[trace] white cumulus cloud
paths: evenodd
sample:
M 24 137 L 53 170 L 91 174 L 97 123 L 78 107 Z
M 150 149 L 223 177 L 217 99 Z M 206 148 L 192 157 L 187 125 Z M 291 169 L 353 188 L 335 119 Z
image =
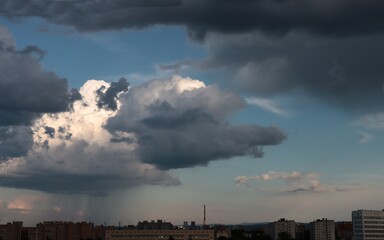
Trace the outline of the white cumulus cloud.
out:
M 170 169 L 192 167 L 198 165 L 206 165 L 213 160 L 226 159 L 236 156 L 250 155 L 256 157 L 262 157 L 261 146 L 278 144 L 285 139 L 284 133 L 276 127 L 264 127 L 253 124 L 232 126 L 227 119 L 238 110 L 245 107 L 245 100 L 233 93 L 225 92 L 214 86 L 206 86 L 202 81 L 176 76 L 166 80 L 153 80 L 141 85 L 129 88 L 125 79 L 110 83 L 98 80 L 89 80 L 78 90 L 82 98 L 74 102 L 69 110 L 63 112 L 42 114 L 31 126 L 21 130 L 12 132 L 12 139 L 17 142 L 26 139 L 19 134 L 29 133 L 31 146 L 21 154 L 6 156 L 0 164 L 0 186 L 31 189 L 49 192 L 98 194 L 144 184 L 163 185 L 167 186 L 180 184 L 180 180 L 168 171 Z M 10 131 L 5 128 L 3 136 Z

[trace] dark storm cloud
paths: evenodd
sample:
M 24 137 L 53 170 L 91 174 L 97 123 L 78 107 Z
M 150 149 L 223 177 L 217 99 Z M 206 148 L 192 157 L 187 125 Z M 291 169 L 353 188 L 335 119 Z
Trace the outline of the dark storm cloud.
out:
M 124 78 L 120 78 L 118 82 L 112 82 L 109 88 L 106 91 L 103 86 L 102 88 L 98 89 L 97 93 L 98 99 L 99 97 L 98 102 L 97 104 L 99 108 L 105 107 L 107 109 L 111 110 L 115 110 L 117 109 L 117 105 L 118 95 L 119 93 L 128 91 L 128 87 L 129 85 L 126 79 Z
M 34 119 L 36 119 L 39 115 L 39 113 L 26 111 L 16 111 L 0 110 L 0 117 L 1 115 L 0 122 L 0 126 L 22 125 L 30 125 Z
M 68 84 L 66 79 L 58 76 L 52 72 L 48 72 L 43 70 L 39 61 L 45 52 L 35 46 L 29 46 L 19 51 L 10 46 L 3 45 L 0 49 L 0 110 L 1 116 L 0 125 L 18 125 L 22 124 L 27 125 L 31 124 L 32 120 L 43 113 L 50 113 L 64 111 L 68 110 L 72 102 L 80 98 L 76 90 L 69 91 Z
M 66 1 L 30 0 L 3 0 L 0 4 L 0 12 L 3 16 L 11 18 L 38 16 L 53 22 L 73 26 L 82 31 L 95 31 L 111 29 L 136 28 L 141 28 L 153 25 L 179 25 L 186 26 L 191 36 L 197 39 L 202 39 L 210 32 L 235 33 L 258 30 L 276 34 L 283 34 L 293 30 L 300 30 L 320 35 L 341 36 L 382 32 L 384 28 L 383 1 L 377 0 L 366 1 L 362 0 L 343 0 L 339 1 L 327 0 L 322 1 L 314 0 L 156 0 L 99 0 Z
M 0 162 L 4 161 L 10 158 L 16 157 L 20 157 L 26 155 L 33 144 L 32 130 L 28 127 L 22 126 L 17 126 L 13 127 L 0 127 Z
M 179 118 L 167 119 L 157 119 L 157 121 L 169 123 L 177 122 L 179 125 L 174 125 L 174 129 L 171 125 L 161 125 L 152 121 L 155 127 L 148 126 L 148 121 L 145 121 L 144 126 L 139 126 L 135 129 L 131 129 L 139 136 L 139 152 L 144 162 L 153 164 L 162 169 L 184 168 L 199 165 L 207 165 L 211 160 L 228 159 L 237 156 L 249 155 L 255 157 L 263 157 L 263 152 L 261 146 L 268 145 L 275 145 L 281 143 L 285 136 L 278 128 L 271 127 L 267 128 L 253 125 L 235 127 L 222 123 L 215 123 L 211 121 L 206 121 L 208 118 L 188 119 L 184 114 L 180 114 Z
M 3 163 L 0 178 L 0 186 L 6 187 L 37 190 L 51 193 L 86 194 L 99 195 L 135 186 L 146 185 L 156 185 L 171 186 L 180 184 L 180 180 L 166 172 L 157 169 L 153 167 L 148 167 L 135 160 L 130 151 L 124 148 L 120 149 L 93 144 L 84 140 L 73 140 L 74 144 L 67 143 L 67 144 L 52 145 L 48 146 L 48 140 L 44 140 L 39 147 L 41 149 L 36 152 L 38 146 L 35 145 L 34 150 L 29 152 L 28 156 L 23 156 L 22 161 L 18 159 L 11 159 Z M 4 145 L 4 150 L 8 147 Z M 14 141 L 20 143 L 22 141 Z M 57 141 L 58 136 L 55 137 Z
M 70 102 L 72 102 L 77 101 L 82 99 L 82 97 L 79 91 L 77 90 L 79 89 L 73 88 L 72 88 L 70 92 L 70 96 L 69 98 Z
M 208 47 L 209 57 L 205 61 L 195 62 L 191 60 L 185 60 L 171 64 L 158 65 L 161 70 L 179 70 L 186 66 L 207 69 L 221 67 L 227 70 L 234 80 L 235 87 L 251 94 L 268 96 L 297 89 L 304 89 L 312 94 L 332 103 L 354 109 L 365 108 L 373 103 L 382 102 L 383 69 L 381 65 L 384 56 L 382 47 L 384 23 L 384 2 L 380 0 L 365 1 L 361 0 L 232 0 L 160 0 L 156 1 L 114 0 L 51 1 L 43 0 L 5 0 L 0 3 L 0 14 L 10 18 L 38 16 L 55 23 L 72 26 L 81 31 L 95 31 L 119 29 L 137 29 L 158 25 L 176 25 L 185 27 L 190 37 L 199 40 L 204 40 Z M 100 105 L 115 110 L 113 98 L 99 102 Z
M 232 80 L 233 86 L 241 91 L 262 96 L 269 96 L 294 90 L 304 90 L 332 104 L 354 110 L 373 108 L 380 106 L 384 100 L 383 89 L 384 69 L 382 65 L 384 61 L 384 49 L 382 45 L 384 35 L 367 36 L 344 39 L 315 38 L 302 34 L 290 34 L 281 38 L 269 37 L 258 32 L 235 35 L 214 35 L 207 39 L 207 45 L 209 53 L 207 59 L 195 62 L 192 66 L 200 69 L 221 68 L 225 69 Z
M 50 127 L 46 126 L 45 128 L 44 126 L 45 131 L 44 133 L 48 135 L 50 138 L 54 138 L 55 136 L 55 128 Z
M 49 193 L 72 194 L 104 195 L 111 192 L 123 189 L 144 184 L 159 184 L 160 179 L 146 180 L 135 177 L 130 178 L 129 176 L 124 177 L 113 175 L 103 175 L 71 174 L 47 172 L 35 172 L 34 174 L 18 177 L 0 176 L 0 186 L 4 186 L 12 188 L 37 190 Z M 181 183 L 177 182 L 172 182 L 164 176 L 163 181 L 163 185 L 176 185 Z
M 206 39 L 208 54 L 207 59 L 197 60 L 181 60 L 175 63 L 158 65 L 160 70 L 179 72 L 185 69 L 192 68 L 205 71 L 213 69 L 221 69 L 226 72 L 227 79 L 232 85 L 233 89 L 249 95 L 268 97 L 297 90 L 304 91 L 330 104 L 352 111 L 370 111 L 380 109 L 384 100 L 383 88 L 384 82 L 384 69 L 382 65 L 384 61 L 383 34 L 345 38 L 326 38 L 309 36 L 305 34 L 293 33 L 278 38 L 258 32 L 253 32 L 242 34 L 213 34 Z
M 187 90 L 180 90 L 187 86 L 196 86 L 197 82 L 190 79 L 182 79 L 177 77 L 166 81 L 155 80 L 141 86 L 132 87 L 128 93 L 121 98 L 122 107 L 116 116 L 109 119 L 105 127 L 112 133 L 118 135 L 119 132 L 134 133 L 137 137 L 138 148 L 137 152 L 142 162 L 152 164 L 163 170 L 191 167 L 199 165 L 207 165 L 210 161 L 248 155 L 255 157 L 263 157 L 262 146 L 280 144 L 285 138 L 284 132 L 275 127 L 263 127 L 255 125 L 246 125 L 232 126 L 226 119 L 244 106 L 244 100 L 233 94 L 223 92 L 215 87 L 186 88 Z M 126 115 L 133 112 L 136 114 Z

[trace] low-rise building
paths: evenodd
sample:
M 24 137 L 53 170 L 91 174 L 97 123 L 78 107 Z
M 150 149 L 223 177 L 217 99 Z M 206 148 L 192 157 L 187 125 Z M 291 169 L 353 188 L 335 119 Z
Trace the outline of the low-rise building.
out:
M 141 230 L 168 230 L 173 229 L 173 225 L 169 222 L 161 221 L 163 220 L 158 220 L 156 221 L 152 220 L 151 222 L 147 221 L 139 222 L 137 226 L 138 229 Z
M 214 231 L 209 229 L 199 230 L 174 229 L 170 230 L 119 230 L 113 229 L 115 230 L 106 230 L 105 236 L 105 240 L 215 240 Z

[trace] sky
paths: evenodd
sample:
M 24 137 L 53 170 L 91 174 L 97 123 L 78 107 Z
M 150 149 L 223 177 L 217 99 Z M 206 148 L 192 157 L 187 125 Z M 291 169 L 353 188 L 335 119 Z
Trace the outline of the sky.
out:
M 178 224 L 188 221 L 203 224 L 203 205 L 207 208 L 207 223 L 232 224 L 275 221 L 282 217 L 306 223 L 323 217 L 341 222 L 350 220 L 351 211 L 358 209 L 383 209 L 384 104 L 384 2 L 377 0 L 160 0 L 2 0 L 0 7 L 0 223 L 21 219 L 27 227 L 46 220 L 89 221 L 99 224 L 122 225 L 135 224 L 139 221 L 160 219 Z

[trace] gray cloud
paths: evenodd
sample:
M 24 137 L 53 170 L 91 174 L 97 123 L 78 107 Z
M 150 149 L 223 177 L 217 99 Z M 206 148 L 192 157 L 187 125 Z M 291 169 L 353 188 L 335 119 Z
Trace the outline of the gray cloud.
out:
M 10 126 L 6 127 L 0 127 L 0 163 L 10 158 L 25 156 L 33 144 L 32 131 L 30 127 L 20 126 Z
M 124 78 L 120 78 L 118 82 L 112 82 L 109 88 L 107 90 L 103 87 L 97 90 L 97 94 L 99 99 L 97 104 L 99 108 L 105 107 L 107 109 L 111 110 L 115 110 L 117 109 L 117 105 L 118 95 L 119 93 L 128 91 L 128 87 L 129 85 L 126 79 Z
M 267 36 L 259 32 L 250 32 L 252 33 L 226 35 L 220 34 L 212 34 L 206 40 L 208 55 L 206 59 L 197 60 L 193 62 L 181 60 L 179 64 L 161 65 L 161 69 L 172 69 L 179 72 L 182 67 L 191 67 L 199 70 L 222 69 L 227 72 L 228 80 L 233 88 L 250 95 L 268 97 L 297 90 L 303 90 L 307 93 L 334 105 L 355 111 L 372 110 L 381 106 L 384 99 L 383 89 L 384 69 L 380 66 L 384 59 L 384 49 L 380 47 L 384 39 L 384 35 L 344 38 L 314 38 L 306 34 L 292 33 L 282 37 Z
M 180 184 L 179 180 L 170 178 L 166 173 L 152 176 L 148 174 L 146 177 L 142 176 L 141 177 L 136 174 L 129 176 L 106 175 L 68 174 L 60 172 L 45 172 L 37 172 L 20 177 L 0 176 L 0 185 L 20 189 L 32 189 L 50 193 L 73 194 L 105 195 L 107 193 L 135 186 L 146 185 L 157 185 L 161 184 L 165 186 L 177 185 Z
M 34 16 L 38 16 L 53 22 L 72 26 L 82 31 L 95 31 L 111 29 L 136 28 L 142 28 L 154 25 L 181 25 L 186 26 L 191 37 L 202 40 L 209 32 L 236 33 L 257 30 L 279 35 L 295 30 L 310 32 L 317 35 L 340 36 L 367 34 L 382 32 L 384 16 L 381 14 L 384 7 L 384 3 L 380 0 L 366 1 L 360 0 L 340 1 L 324 0 L 326 1 L 308 0 L 180 0 L 106 0 L 96 1 L 92 0 L 72 1 L 19 0 L 5 0 L 0 3 L 0 13 L 4 16 L 10 18 L 18 18 Z
M 119 95 L 119 99 L 110 98 L 118 102 L 114 111 L 107 107 L 99 108 L 100 96 L 100 88 L 105 94 L 110 88 L 113 96 L 122 88 L 102 81 L 88 80 L 80 90 L 82 100 L 74 102 L 72 110 L 58 113 L 45 114 L 35 120 L 31 127 L 18 127 L 21 132 L 17 135 L 9 133 L 4 126 L 0 147 L 9 149 L 0 166 L 0 186 L 30 189 L 56 193 L 105 194 L 109 192 L 140 185 L 157 185 L 170 186 L 180 184 L 180 180 L 168 171 L 170 169 L 192 167 L 199 165 L 207 165 L 210 161 L 248 155 L 260 158 L 263 154 L 262 147 L 266 145 L 275 145 L 281 143 L 286 137 L 282 131 L 275 127 L 264 127 L 252 124 L 248 125 L 231 125 L 228 119 L 238 110 L 242 109 L 246 104 L 244 99 L 232 93 L 222 91 L 216 86 L 207 86 L 201 81 L 176 76 L 167 80 L 154 80 L 138 86 L 131 87 L 129 91 Z M 20 148 L 12 151 L 11 144 Z M 11 142 L 16 140 L 20 145 Z M 126 83 L 125 79 L 120 82 Z
M 298 193 L 305 192 L 310 193 L 327 192 L 328 188 L 317 180 L 319 174 L 315 173 L 301 173 L 296 171 L 288 173 L 272 171 L 259 175 L 249 176 L 239 176 L 234 179 L 234 182 L 238 185 L 244 185 L 254 190 L 260 190 L 260 188 L 255 187 L 249 182 L 252 181 L 259 182 L 261 181 L 265 183 L 270 181 L 279 180 L 284 180 L 287 186 L 289 186 L 290 190 L 284 190 L 283 193 Z M 281 188 L 277 190 L 281 193 Z M 276 190 L 275 188 L 270 190 Z
M 251 94 L 268 96 L 298 89 L 304 89 L 310 93 L 333 104 L 353 109 L 363 109 L 382 101 L 383 69 L 380 64 L 383 60 L 383 51 L 381 47 L 384 17 L 381 13 L 384 8 L 384 3 L 379 0 L 368 1 L 358 0 L 345 1 L 287 0 L 163 0 L 156 1 L 118 0 L 44 1 L 7 0 L 0 3 L 0 11 L 2 15 L 11 18 L 20 18 L 34 16 L 39 16 L 51 22 L 72 26 L 81 31 L 96 31 L 112 29 L 138 29 L 158 25 L 177 25 L 186 27 L 188 34 L 194 39 L 205 40 L 209 56 L 203 61 L 184 60 L 175 63 L 158 65 L 161 70 L 179 70 L 186 66 L 191 66 L 202 69 L 219 68 L 226 69 L 232 77 L 235 87 Z
M 5 27 L 0 25 L 0 47 L 3 48 L 14 48 L 16 45 L 13 37 L 12 36 L 11 32 Z
M 46 126 L 45 128 L 44 126 L 45 131 L 44 133 L 48 135 L 50 138 L 54 138 L 55 136 L 55 128 L 50 127 Z
M 116 137 L 108 133 L 103 127 L 107 119 L 116 114 L 108 109 L 97 107 L 98 100 L 97 91 L 102 86 L 109 90 L 111 85 L 103 81 L 90 80 L 80 89 L 82 97 L 81 101 L 74 102 L 70 110 L 58 113 L 44 114 L 37 118 L 30 127 L 22 126 L 0 127 L 0 186 L 15 188 L 38 190 L 51 193 L 86 194 L 99 195 L 139 185 L 159 185 L 168 186 L 180 184 L 180 180 L 166 171 L 159 170 L 154 165 L 144 164 L 134 151 L 137 143 L 133 135 L 128 133 Z
M 263 156 L 262 146 L 279 144 L 286 138 L 283 132 L 275 127 L 263 127 L 255 125 L 246 125 L 232 126 L 226 118 L 245 105 L 244 100 L 232 94 L 224 92 L 213 86 L 203 87 L 200 82 L 176 77 L 167 81 L 154 80 L 141 86 L 132 87 L 127 95 L 121 98 L 122 106 L 116 116 L 109 118 L 105 128 L 118 136 L 118 132 L 134 133 L 137 138 L 138 147 L 137 152 L 142 162 L 153 164 L 162 170 L 178 168 L 192 167 L 198 165 L 207 165 L 211 160 L 226 159 L 236 156 L 250 155 L 256 157 Z
M 64 111 L 69 109 L 73 101 L 79 99 L 77 90 L 69 90 L 67 80 L 58 76 L 52 72 L 44 71 L 39 61 L 45 53 L 36 46 L 28 46 L 21 50 L 16 50 L 10 40 L 12 36 L 6 37 L 7 31 L 0 31 L 0 35 L 4 35 L 0 40 L 5 39 L 0 46 L 0 110 L 1 116 L 0 125 L 30 125 L 32 121 L 42 113 L 50 113 Z

